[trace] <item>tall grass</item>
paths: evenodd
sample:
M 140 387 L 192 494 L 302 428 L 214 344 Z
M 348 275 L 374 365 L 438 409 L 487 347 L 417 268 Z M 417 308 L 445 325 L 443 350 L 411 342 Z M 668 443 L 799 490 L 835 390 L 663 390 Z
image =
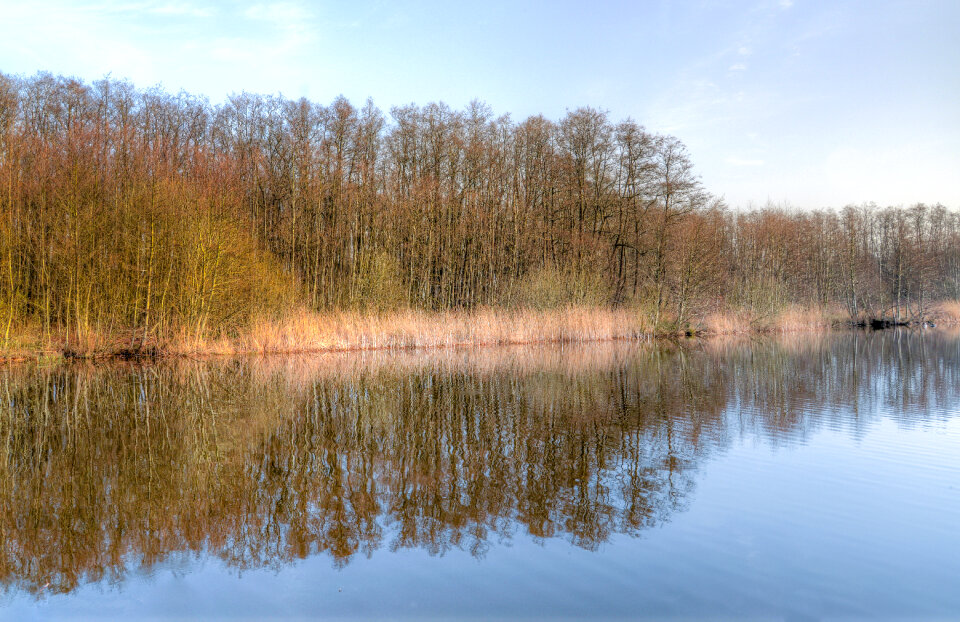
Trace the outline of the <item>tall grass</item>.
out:
M 848 318 L 840 306 L 812 306 L 789 305 L 768 313 L 760 313 L 746 309 L 729 309 L 712 313 L 706 316 L 701 323 L 704 333 L 722 335 L 756 333 L 778 333 L 822 331 L 844 323 Z
M 933 305 L 930 315 L 931 320 L 936 323 L 945 324 L 960 324 L 960 300 L 949 300 L 947 301 L 941 301 Z
M 457 347 L 555 342 L 588 342 L 621 339 L 640 339 L 650 336 L 650 326 L 645 317 L 633 310 L 584 307 L 568 307 L 560 309 L 537 311 L 518 311 L 487 309 L 472 311 L 431 312 L 410 310 L 380 314 L 348 312 L 326 314 L 303 312 L 281 321 L 260 321 L 238 337 L 213 340 L 185 340 L 171 344 L 171 351 L 177 353 L 211 353 L 226 354 L 244 352 L 263 353 Z
M 739 309 L 718 310 L 684 327 L 655 331 L 647 309 L 570 306 L 548 309 L 481 308 L 477 310 L 437 312 L 412 310 L 382 312 L 352 311 L 321 313 L 303 310 L 281 317 L 255 319 L 248 328 L 202 335 L 186 330 L 157 337 L 132 349 L 130 332 L 88 331 L 80 341 L 73 335 L 69 341 L 58 335 L 45 342 L 39 329 L 29 327 L 14 333 L 15 337 L 0 353 L 0 359 L 32 358 L 52 354 L 90 358 L 124 355 L 190 356 L 285 353 L 367 351 L 450 348 L 545 343 L 584 343 L 621 340 L 645 340 L 693 333 L 704 336 L 820 332 L 850 323 L 842 308 L 788 305 L 775 312 L 765 314 Z M 939 325 L 960 324 L 960 302 L 941 302 L 933 307 L 929 316 Z

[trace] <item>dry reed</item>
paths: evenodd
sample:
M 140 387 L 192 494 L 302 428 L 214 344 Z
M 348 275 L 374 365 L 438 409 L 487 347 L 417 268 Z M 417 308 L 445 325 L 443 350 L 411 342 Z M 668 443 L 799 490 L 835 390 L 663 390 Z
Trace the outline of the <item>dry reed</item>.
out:
M 553 310 L 518 310 L 487 308 L 471 311 L 432 312 L 408 310 L 376 314 L 356 312 L 318 313 L 302 311 L 277 321 L 259 320 L 247 329 L 217 336 L 199 337 L 183 333 L 160 339 L 138 340 L 135 335 L 91 332 L 81 336 L 72 335 L 68 342 L 62 335 L 45 343 L 36 330 L 18 332 L 15 340 L 0 350 L 0 360 L 11 360 L 55 354 L 85 358 L 124 355 L 218 356 L 243 354 L 335 352 L 449 348 L 547 343 L 583 343 L 622 340 L 649 340 L 656 334 L 647 315 L 638 309 L 572 306 Z M 773 314 L 752 313 L 748 310 L 730 310 L 711 313 L 695 326 L 698 335 L 744 335 L 768 333 L 821 332 L 849 322 L 840 307 L 805 307 L 793 305 Z M 941 302 L 934 306 L 930 316 L 938 324 L 960 324 L 960 302 Z M 679 331 L 659 331 L 656 336 L 673 336 Z
M 930 314 L 931 320 L 935 323 L 948 325 L 953 325 L 960 324 L 960 301 L 942 301 L 934 304 Z
M 232 339 L 204 340 L 184 340 L 170 344 L 170 352 L 182 354 L 201 353 L 229 354 L 234 353 L 281 353 L 426 348 L 438 348 L 554 342 L 585 342 L 647 338 L 651 331 L 644 317 L 635 311 L 571 307 L 565 309 L 546 311 L 509 311 L 486 309 L 469 312 L 434 313 L 419 311 L 405 311 L 378 315 L 355 313 L 320 314 L 303 312 L 281 322 L 258 322 L 248 331 Z
M 847 318 L 841 308 L 830 306 L 826 307 L 814 306 L 788 305 L 776 313 L 766 314 L 754 313 L 748 310 L 730 310 L 712 313 L 703 319 L 703 332 L 716 335 L 749 334 L 754 333 L 779 333 L 823 331 L 844 323 Z

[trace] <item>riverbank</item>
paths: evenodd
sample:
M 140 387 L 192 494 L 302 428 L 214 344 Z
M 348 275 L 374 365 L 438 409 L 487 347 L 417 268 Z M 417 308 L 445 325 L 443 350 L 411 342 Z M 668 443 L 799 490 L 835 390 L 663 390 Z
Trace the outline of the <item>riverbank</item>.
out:
M 472 311 L 429 312 L 409 310 L 379 314 L 302 312 L 278 321 L 259 321 L 239 333 L 200 337 L 183 333 L 144 339 L 140 331 L 110 332 L 87 331 L 81 339 L 57 335 L 45 341 L 38 331 L 16 330 L 10 343 L 0 351 L 0 361 L 46 358 L 142 358 L 224 356 L 243 354 L 284 354 L 320 352 L 426 349 L 546 343 L 576 343 L 682 337 L 823 331 L 855 325 L 841 308 L 788 306 L 777 313 L 759 314 L 743 310 L 711 313 L 691 325 L 654 327 L 647 314 L 639 310 L 580 307 L 546 310 L 508 310 L 491 308 Z M 935 304 L 928 318 L 936 324 L 960 324 L 960 301 Z

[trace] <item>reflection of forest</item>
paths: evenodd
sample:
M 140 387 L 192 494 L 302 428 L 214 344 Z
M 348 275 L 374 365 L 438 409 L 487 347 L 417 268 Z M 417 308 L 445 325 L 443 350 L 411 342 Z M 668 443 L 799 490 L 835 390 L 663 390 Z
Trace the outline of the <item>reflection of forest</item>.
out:
M 129 568 L 148 566 L 177 551 L 204 551 L 240 568 L 272 565 L 324 551 L 339 565 L 380 548 L 422 547 L 436 554 L 457 546 L 482 556 L 488 542 L 520 532 L 539 538 L 562 537 L 591 549 L 615 533 L 634 534 L 689 504 L 698 462 L 739 434 L 758 435 L 773 443 L 788 442 L 825 423 L 858 430 L 884 411 L 897 418 L 946 416 L 960 389 L 959 341 L 952 335 L 886 332 L 881 334 L 856 333 L 778 341 L 697 343 L 689 346 L 608 345 L 383 356 L 365 360 L 332 357 L 150 366 L 13 367 L 0 370 L 0 581 L 14 589 L 68 591 L 84 581 L 120 576 Z

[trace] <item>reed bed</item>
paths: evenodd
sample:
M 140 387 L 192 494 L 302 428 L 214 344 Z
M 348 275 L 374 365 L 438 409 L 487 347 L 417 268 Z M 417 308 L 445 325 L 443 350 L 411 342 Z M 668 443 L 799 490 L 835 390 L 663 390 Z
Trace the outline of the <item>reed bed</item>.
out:
M 849 322 L 849 318 L 841 307 L 835 306 L 820 307 L 816 306 L 789 305 L 773 313 L 758 313 L 747 310 L 727 310 L 706 315 L 702 323 L 702 331 L 707 334 L 716 335 L 728 335 L 765 333 L 821 332 Z
M 930 316 L 934 323 L 954 325 L 960 324 L 960 301 L 942 301 L 934 304 Z
M 248 354 L 277 354 L 470 348 L 541 343 L 585 343 L 611 341 L 646 341 L 657 337 L 720 336 L 822 332 L 851 323 L 841 307 L 810 307 L 790 305 L 777 312 L 763 314 L 741 309 L 713 312 L 694 324 L 680 328 L 667 324 L 656 331 L 647 314 L 640 309 L 579 306 L 544 310 L 490 308 L 468 311 L 433 312 L 412 310 L 378 313 L 350 312 L 320 313 L 301 311 L 278 320 L 256 320 L 249 328 L 210 336 L 196 336 L 185 332 L 145 339 L 135 331 L 118 333 L 90 331 L 82 335 L 58 336 L 45 340 L 37 329 L 17 330 L 9 344 L 0 350 L 0 361 L 60 356 L 81 358 L 163 356 L 197 357 Z M 928 316 L 939 326 L 960 325 L 960 302 L 950 301 L 934 304 Z
M 511 311 L 484 309 L 468 312 L 435 313 L 411 310 L 377 315 L 358 313 L 319 314 L 303 312 L 280 322 L 261 321 L 236 337 L 210 340 L 180 339 L 168 345 L 169 352 L 177 354 L 279 353 L 440 348 L 538 343 L 578 343 L 628 339 L 633 340 L 650 338 L 653 331 L 643 315 L 634 310 L 571 307 L 549 311 Z

